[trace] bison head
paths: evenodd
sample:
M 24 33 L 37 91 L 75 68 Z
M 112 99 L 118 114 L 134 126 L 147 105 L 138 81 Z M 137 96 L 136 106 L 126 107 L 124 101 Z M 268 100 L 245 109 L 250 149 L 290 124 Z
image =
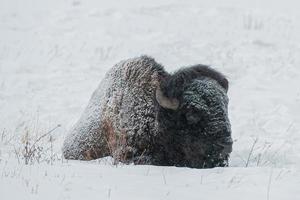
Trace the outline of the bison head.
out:
M 207 66 L 201 65 L 197 65 L 177 71 L 177 72 L 164 79 L 156 92 L 156 98 L 158 105 L 157 123 L 160 134 L 157 150 L 160 152 L 157 158 L 159 164 L 193 167 L 201 168 L 204 167 L 227 166 L 229 155 L 232 149 L 232 144 L 230 123 L 228 117 L 228 96 L 227 98 L 228 83 L 227 79 L 220 73 Z

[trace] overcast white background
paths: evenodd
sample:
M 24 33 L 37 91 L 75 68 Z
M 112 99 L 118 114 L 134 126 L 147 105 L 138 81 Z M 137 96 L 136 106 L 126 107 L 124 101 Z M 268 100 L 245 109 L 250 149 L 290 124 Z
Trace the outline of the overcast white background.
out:
M 215 1 L 217 0 L 165 1 L 153 0 L 149 1 L 59 0 L 0 0 L 0 199 L 138 199 L 244 199 L 297 200 L 300 195 L 300 15 L 300 3 L 296 0 L 249 0 L 243 1 L 239 0 Z M 210 65 L 227 75 L 230 83 L 229 92 L 230 105 L 229 112 L 232 125 L 232 136 L 235 141 L 229 168 L 202 169 L 144 166 L 112 166 L 109 161 L 103 160 L 87 162 L 61 160 L 61 145 L 67 131 L 80 116 L 94 90 L 107 70 L 114 64 L 121 60 L 137 56 L 145 54 L 153 57 L 169 71 L 173 71 L 183 66 L 200 63 Z M 25 165 L 23 155 L 26 133 L 31 142 L 54 127 L 61 125 L 49 135 L 41 140 L 38 145 L 43 146 L 40 162 L 34 162 L 30 165 Z

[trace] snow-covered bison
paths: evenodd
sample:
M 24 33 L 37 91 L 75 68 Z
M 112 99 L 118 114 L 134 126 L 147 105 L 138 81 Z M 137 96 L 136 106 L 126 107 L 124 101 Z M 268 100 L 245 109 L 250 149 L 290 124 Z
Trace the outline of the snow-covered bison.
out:
M 118 63 L 108 72 L 92 96 L 88 105 L 80 119 L 71 130 L 65 140 L 63 147 L 63 154 L 66 159 L 90 160 L 106 156 L 112 156 L 116 159 L 126 163 L 162 165 L 182 166 L 200 168 L 207 168 L 228 165 L 228 159 L 232 149 L 231 129 L 228 117 L 228 99 L 227 94 L 228 82 L 224 75 L 205 65 L 196 65 L 181 69 L 173 74 L 166 72 L 162 65 L 158 64 L 152 57 L 142 56 Z

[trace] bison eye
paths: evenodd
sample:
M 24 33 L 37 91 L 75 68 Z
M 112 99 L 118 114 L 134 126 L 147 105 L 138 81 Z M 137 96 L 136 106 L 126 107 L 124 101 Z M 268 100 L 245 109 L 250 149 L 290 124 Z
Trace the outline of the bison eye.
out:
M 188 124 L 195 124 L 199 122 L 200 120 L 198 117 L 193 115 L 189 113 L 188 114 L 187 112 L 186 117 Z
M 187 120 L 188 124 L 195 124 L 200 122 L 200 120 L 201 122 L 204 116 L 204 113 L 199 110 L 194 109 L 190 109 L 186 112 L 185 116 Z

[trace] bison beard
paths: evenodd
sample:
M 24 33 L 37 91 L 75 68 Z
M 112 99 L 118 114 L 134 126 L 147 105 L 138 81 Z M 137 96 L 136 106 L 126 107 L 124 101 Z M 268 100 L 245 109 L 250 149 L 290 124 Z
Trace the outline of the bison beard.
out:
M 143 56 L 123 61 L 117 64 L 108 72 L 92 96 L 88 105 L 80 119 L 70 131 L 65 140 L 63 147 L 63 154 L 66 159 L 90 160 L 106 156 L 111 156 L 125 163 L 165 165 L 205 168 L 228 165 L 228 159 L 232 149 L 231 132 L 227 109 L 228 105 L 228 98 L 226 93 L 228 89 L 228 81 L 222 74 L 204 65 L 197 65 L 184 68 L 172 74 L 167 73 L 160 64 L 150 57 Z

